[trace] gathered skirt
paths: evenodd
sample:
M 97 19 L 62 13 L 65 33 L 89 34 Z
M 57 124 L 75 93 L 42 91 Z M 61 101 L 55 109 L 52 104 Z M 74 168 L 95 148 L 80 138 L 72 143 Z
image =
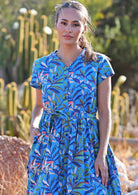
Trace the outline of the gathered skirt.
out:
M 108 145 L 107 155 L 106 158 L 108 166 L 109 175 L 108 184 L 106 188 L 102 183 L 101 174 L 97 178 L 95 172 L 94 163 L 98 153 L 99 149 L 99 127 L 98 121 L 95 116 L 93 116 L 90 114 L 85 115 L 79 114 L 78 116 L 74 116 L 67 118 L 60 114 L 56 113 L 53 114 L 49 113 L 43 113 L 40 124 L 40 136 L 35 136 L 31 150 L 28 163 L 27 165 L 28 177 L 27 195 L 120 195 L 121 193 L 120 183 L 118 173 L 115 162 L 114 156 L 110 145 Z

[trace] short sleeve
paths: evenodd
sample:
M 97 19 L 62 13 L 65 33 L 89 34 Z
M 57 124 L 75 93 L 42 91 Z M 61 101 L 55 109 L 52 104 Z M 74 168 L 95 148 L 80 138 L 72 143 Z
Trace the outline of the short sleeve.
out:
M 37 89 L 41 89 L 42 87 L 40 79 L 40 70 L 41 72 L 40 68 L 40 64 L 38 61 L 38 63 L 35 61 L 34 60 L 32 67 L 32 78 L 30 84 L 31 86 Z
M 115 73 L 109 61 L 106 56 L 102 55 L 100 57 L 98 68 L 98 73 L 97 78 L 98 82 L 97 80 L 98 84 L 99 84 L 107 78 L 107 77 L 112 76 L 115 74 Z

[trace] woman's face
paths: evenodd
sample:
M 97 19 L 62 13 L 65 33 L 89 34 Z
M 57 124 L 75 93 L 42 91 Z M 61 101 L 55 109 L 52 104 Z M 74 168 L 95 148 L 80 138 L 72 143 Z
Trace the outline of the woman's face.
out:
M 59 15 L 58 20 L 55 26 L 56 26 L 57 31 L 59 36 L 60 42 L 60 44 L 71 45 L 78 44 L 79 38 L 81 37 L 82 33 L 84 33 L 86 29 L 86 26 L 84 24 L 84 18 L 82 16 L 81 12 L 73 8 L 64 8 L 60 11 Z

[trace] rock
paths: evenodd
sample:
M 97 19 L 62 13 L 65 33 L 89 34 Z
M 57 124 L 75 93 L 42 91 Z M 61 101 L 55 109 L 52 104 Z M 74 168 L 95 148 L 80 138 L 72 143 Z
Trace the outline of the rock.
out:
M 132 164 L 134 165 L 130 165 L 127 170 L 129 179 L 134 180 L 138 179 L 138 164 Z M 137 162 L 137 161 L 136 160 L 136 162 Z
M 119 176 L 121 185 L 121 188 L 122 192 L 127 192 L 129 190 L 130 182 L 128 179 L 127 175 L 123 173 L 119 172 Z
M 120 161 L 116 156 L 115 159 L 115 160 L 117 168 L 119 173 L 122 173 L 127 175 L 127 170 L 125 164 Z
M 138 190 L 138 180 L 136 180 L 130 185 L 130 189 L 131 191 Z
M 135 190 L 135 191 L 125 194 L 126 195 L 138 195 L 138 190 Z
M 129 188 L 128 188 L 130 184 L 129 180 L 127 176 L 127 172 L 125 164 L 120 161 L 116 156 L 115 158 L 116 164 L 118 171 L 121 185 L 121 189 L 123 193 L 124 192 L 128 191 Z

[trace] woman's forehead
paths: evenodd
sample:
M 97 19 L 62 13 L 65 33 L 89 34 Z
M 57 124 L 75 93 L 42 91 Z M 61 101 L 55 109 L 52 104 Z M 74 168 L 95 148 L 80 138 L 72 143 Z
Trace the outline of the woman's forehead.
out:
M 80 11 L 75 9 L 76 8 L 62 8 L 59 14 L 58 20 L 59 19 L 60 20 L 64 19 L 72 21 L 82 21 L 83 19 L 83 13 L 82 15 Z

